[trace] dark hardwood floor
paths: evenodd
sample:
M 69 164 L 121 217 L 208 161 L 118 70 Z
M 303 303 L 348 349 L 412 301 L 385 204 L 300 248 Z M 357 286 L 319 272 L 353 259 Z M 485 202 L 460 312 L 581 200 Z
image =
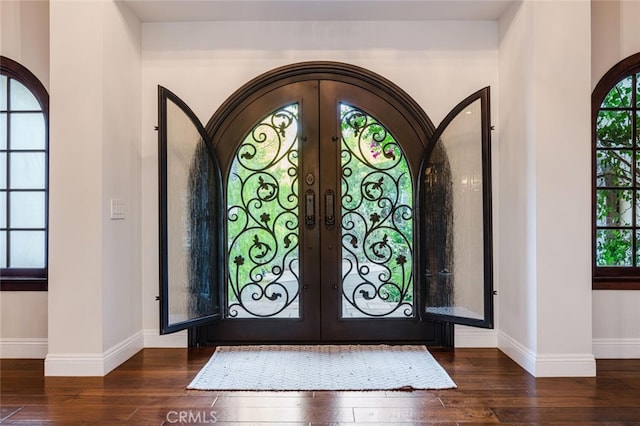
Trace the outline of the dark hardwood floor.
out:
M 0 360 L 1 396 L 0 423 L 32 425 L 46 424 L 153 425 L 186 424 L 180 420 L 199 419 L 201 424 L 292 424 L 442 424 L 473 423 L 477 424 L 514 423 L 523 424 L 640 425 L 640 360 L 602 360 L 597 363 L 598 374 L 596 378 L 560 378 L 534 379 L 497 349 L 458 349 L 454 351 L 433 351 L 434 355 L 458 385 L 456 390 L 400 392 L 209 392 L 185 390 L 186 386 L 212 353 L 212 348 L 190 350 L 182 349 L 145 349 L 104 378 L 74 378 L 44 377 L 42 360 Z

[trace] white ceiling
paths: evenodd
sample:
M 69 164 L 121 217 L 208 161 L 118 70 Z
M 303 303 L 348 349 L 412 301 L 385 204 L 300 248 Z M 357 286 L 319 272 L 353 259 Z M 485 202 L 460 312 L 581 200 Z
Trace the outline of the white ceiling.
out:
M 117 0 L 129 6 L 142 22 L 225 21 L 380 21 L 391 20 L 395 21 L 446 20 L 496 20 L 510 4 L 522 0 Z

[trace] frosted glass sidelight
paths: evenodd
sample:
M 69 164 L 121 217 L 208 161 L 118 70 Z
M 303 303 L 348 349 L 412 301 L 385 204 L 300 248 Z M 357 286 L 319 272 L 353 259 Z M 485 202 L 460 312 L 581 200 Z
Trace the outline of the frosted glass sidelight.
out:
M 425 225 L 434 245 L 428 246 L 425 254 L 427 258 L 427 313 L 439 314 L 481 320 L 485 317 L 484 287 L 483 182 L 482 144 L 482 121 L 481 100 L 478 99 L 463 110 L 449 123 L 436 144 L 425 174 L 426 204 L 440 202 L 442 206 Z
M 9 267 L 18 268 L 41 268 L 45 266 L 45 231 L 10 231 L 10 258 Z
M 40 229 L 45 227 L 45 192 L 10 192 L 10 206 L 11 228 L 21 228 Z
M 43 150 L 46 148 L 45 143 L 45 122 L 43 113 L 33 113 L 15 114 L 10 115 L 11 132 L 10 130 L 10 148 L 13 150 Z
M 5 231 L 0 231 L 0 268 L 6 268 L 7 266 L 7 256 L 6 247 L 7 249 L 6 240 L 7 232 Z
M 45 189 L 45 153 L 11 153 L 10 158 L 11 165 L 10 172 L 10 181 L 11 189 Z
M 190 164 L 195 154 L 197 145 L 201 142 L 199 134 L 189 119 L 176 105 L 168 101 L 167 106 L 168 123 L 167 128 L 168 137 L 167 158 L 167 215 L 169 224 L 168 229 L 168 251 L 170 292 L 168 297 L 170 322 L 177 322 L 189 320 L 198 315 L 190 309 L 190 302 L 192 295 L 190 288 L 189 255 L 190 238 L 189 221 L 189 176 Z
M 6 111 L 7 109 L 7 77 L 3 75 L 0 75 L 0 110 L 2 111 Z
M 0 150 L 6 150 L 7 148 L 7 114 L 5 113 L 0 113 Z
M 173 324 L 215 314 L 218 308 L 218 297 L 211 289 L 217 270 L 214 261 L 218 256 L 213 237 L 215 231 L 211 229 L 215 212 L 215 191 L 213 162 L 210 157 L 206 146 L 196 126 L 180 107 L 168 100 L 166 124 L 167 139 L 166 154 L 167 192 L 166 206 L 167 234 L 168 324 Z
M 31 91 L 18 81 L 11 78 L 10 83 L 10 109 L 13 111 L 41 111 L 41 106 Z

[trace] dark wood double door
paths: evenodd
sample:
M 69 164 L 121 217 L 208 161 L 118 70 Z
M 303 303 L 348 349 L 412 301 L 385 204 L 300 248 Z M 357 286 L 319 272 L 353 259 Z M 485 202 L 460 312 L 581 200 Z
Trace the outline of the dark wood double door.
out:
M 479 306 L 480 315 L 461 315 L 459 289 L 446 290 L 450 280 L 446 257 L 454 254 L 437 253 L 436 241 L 453 246 L 452 231 L 427 222 L 428 211 L 439 208 L 426 202 L 438 200 L 438 189 L 423 188 L 438 167 L 428 158 L 443 133 L 417 120 L 411 102 L 400 102 L 379 87 L 350 77 L 329 78 L 324 74 L 309 74 L 304 77 L 296 76 L 238 91 L 204 127 L 181 100 L 164 88 L 159 89 L 160 148 L 161 326 L 164 333 L 192 326 L 199 343 L 244 342 L 421 342 L 438 345 L 448 340 L 452 321 L 490 327 L 490 312 L 486 305 L 484 222 L 480 220 L 482 274 L 476 281 L 477 290 L 467 290 L 482 300 L 464 301 L 465 306 Z M 475 143 L 482 149 L 482 119 Z M 478 93 L 478 107 L 489 99 Z M 481 190 L 481 216 L 486 198 Z M 438 270 L 435 275 L 429 271 L 432 263 Z

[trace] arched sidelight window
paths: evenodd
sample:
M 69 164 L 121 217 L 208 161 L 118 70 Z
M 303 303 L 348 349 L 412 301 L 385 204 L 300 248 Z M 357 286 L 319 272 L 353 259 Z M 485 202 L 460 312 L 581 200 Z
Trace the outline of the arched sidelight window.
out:
M 593 198 L 593 286 L 597 289 L 640 289 L 640 52 L 620 62 L 605 74 L 592 93 Z
M 8 58 L 0 57 L 0 273 L 2 277 L 0 290 L 47 290 L 47 224 L 48 186 L 48 95 L 42 83 L 25 67 Z

